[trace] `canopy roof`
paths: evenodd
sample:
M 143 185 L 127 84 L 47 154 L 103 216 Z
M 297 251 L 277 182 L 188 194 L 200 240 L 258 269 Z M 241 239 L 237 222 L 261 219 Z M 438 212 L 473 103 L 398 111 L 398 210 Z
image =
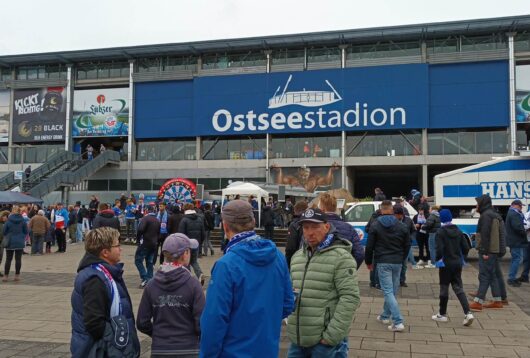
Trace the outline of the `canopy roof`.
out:
M 19 192 L 9 191 L 0 192 L 0 204 L 28 204 L 32 203 L 39 204 L 43 202 L 43 200 L 38 198 L 33 197 Z
M 223 197 L 227 195 L 253 195 L 257 197 L 268 197 L 269 193 L 265 190 L 254 184 L 246 182 L 237 181 L 232 183 L 222 190 Z

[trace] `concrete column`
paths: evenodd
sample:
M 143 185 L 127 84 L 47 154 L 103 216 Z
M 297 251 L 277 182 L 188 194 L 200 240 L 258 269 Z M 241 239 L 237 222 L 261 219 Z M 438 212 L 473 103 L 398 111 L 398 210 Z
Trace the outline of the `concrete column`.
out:
M 14 125 L 13 123 L 14 94 L 14 90 L 11 86 L 10 90 L 9 117 L 9 126 L 8 149 L 8 162 L 9 164 L 13 164 L 15 156 L 14 157 L 13 139 L 12 141 L 13 135 L 13 129 Z M 11 77 L 14 81 L 16 78 L 16 72 L 13 68 L 12 72 Z
M 517 148 L 517 137 L 516 139 L 517 128 L 515 108 L 515 97 L 516 93 L 515 82 L 515 70 L 516 62 L 515 64 L 514 45 L 514 39 L 515 33 L 507 33 L 508 38 L 509 52 L 509 88 L 510 110 L 510 152 L 513 156 Z
M 427 61 L 427 45 L 424 39 L 423 41 L 422 39 L 421 44 L 421 61 L 422 63 L 426 63 Z
M 127 190 L 129 197 L 131 193 L 132 172 L 133 164 L 134 130 L 134 82 L 133 78 L 134 68 L 134 60 L 130 60 L 129 63 L 130 67 L 129 80 L 129 112 L 128 141 L 127 152 L 128 156 L 127 161 Z
M 421 185 L 421 192 L 426 196 L 428 196 L 429 183 L 428 182 L 428 166 L 425 164 L 423 164 L 421 168 L 421 174 L 422 178 Z
M 202 159 L 202 152 L 201 137 L 196 137 L 196 160 L 198 161 Z
M 67 78 L 66 101 L 66 116 L 65 139 L 65 150 L 68 151 L 72 150 L 73 147 L 72 142 L 72 137 L 71 139 L 72 133 L 71 125 L 72 117 L 72 99 L 73 95 L 72 76 L 72 65 L 68 63 L 67 68 Z
M 421 151 L 423 156 L 429 155 L 428 154 L 428 136 L 427 129 L 422 129 L 422 146 Z
M 341 186 L 342 188 L 346 188 L 347 184 L 346 183 L 346 168 L 345 164 L 346 154 L 346 132 L 342 130 L 341 135 Z
M 346 50 L 348 46 L 349 45 L 340 45 L 339 47 L 341 50 L 341 68 L 345 68 L 346 66 Z
M 266 73 L 270 73 L 271 72 L 272 58 L 271 56 L 272 52 L 271 50 L 266 50 L 265 52 L 267 60 L 266 61 Z

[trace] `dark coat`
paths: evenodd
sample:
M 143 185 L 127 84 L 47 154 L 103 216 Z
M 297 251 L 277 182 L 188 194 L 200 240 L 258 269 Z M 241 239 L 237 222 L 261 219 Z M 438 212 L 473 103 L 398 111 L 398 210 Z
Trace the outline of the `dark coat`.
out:
M 199 214 L 194 213 L 192 214 L 185 214 L 179 225 L 178 232 L 182 233 L 186 235 L 190 238 L 197 239 L 201 244 L 205 237 L 205 231 L 204 224 L 202 218 L 197 215 Z
M 115 229 L 119 231 L 120 229 L 120 225 L 119 220 L 115 215 L 113 210 L 109 209 L 110 210 L 105 210 L 97 214 L 93 221 L 93 228 L 108 227 L 114 228 Z
M 261 220 L 261 222 L 262 226 L 267 227 L 274 226 L 274 213 L 271 207 L 269 206 L 265 206 L 262 211 Z
M 476 236 L 477 240 L 477 248 L 480 254 L 485 255 L 492 253 L 502 256 L 506 253 L 506 241 L 504 223 L 501 216 L 493 209 L 491 198 L 487 195 L 483 195 L 476 198 L 479 213 L 481 214 L 477 224 L 477 232 Z M 495 227 L 499 228 L 495 233 L 492 229 Z
M 360 241 L 359 235 L 353 226 L 343 221 L 341 217 L 334 213 L 326 213 L 328 218 L 328 222 L 332 224 L 339 236 L 351 242 L 352 244 L 352 254 L 355 259 L 358 269 L 363 262 L 365 253 Z
M 4 248 L 7 250 L 20 250 L 24 249 L 25 245 L 25 239 L 28 232 L 28 228 L 26 222 L 21 214 L 10 214 L 7 221 L 3 227 L 3 232 L 4 240 L 9 239 L 9 244 Z
M 431 212 L 427 219 L 425 224 L 421 227 L 422 229 L 423 230 L 430 234 L 432 233 L 436 233 L 439 228 L 441 227 L 441 223 L 439 215 L 439 213 L 435 211 Z
M 365 261 L 367 265 L 373 264 L 373 260 L 378 263 L 402 264 L 408 255 L 411 244 L 410 235 L 406 225 L 399 221 L 392 215 L 382 215 L 374 221 L 369 230 L 365 254 Z
M 181 221 L 184 216 L 184 214 L 180 212 L 176 213 L 174 213 L 169 216 L 168 221 L 168 234 L 178 233 L 179 226 Z
M 154 212 L 143 217 L 140 221 L 137 231 L 137 242 L 139 246 L 144 247 L 148 249 L 156 249 L 158 242 L 160 230 L 160 224 Z
M 524 226 L 524 219 L 522 215 L 517 212 L 513 209 L 509 209 L 506 218 L 505 226 L 506 234 L 506 242 L 508 247 L 515 248 L 519 248 L 526 247 L 528 244 L 526 233 Z
M 288 233 L 286 243 L 285 254 L 287 262 L 288 267 L 290 270 L 290 265 L 291 259 L 295 252 L 300 249 L 302 241 L 303 234 L 302 229 L 299 222 L 301 216 L 295 216 L 288 228 Z
M 443 261 L 446 266 L 457 267 L 461 267 L 463 262 L 463 257 L 467 256 L 470 248 L 467 240 L 461 230 L 455 225 L 448 225 L 440 228 L 436 235 L 436 262 L 443 258 Z
M 214 216 L 211 210 L 205 210 L 204 213 L 205 227 L 207 231 L 210 231 L 214 229 L 215 227 Z

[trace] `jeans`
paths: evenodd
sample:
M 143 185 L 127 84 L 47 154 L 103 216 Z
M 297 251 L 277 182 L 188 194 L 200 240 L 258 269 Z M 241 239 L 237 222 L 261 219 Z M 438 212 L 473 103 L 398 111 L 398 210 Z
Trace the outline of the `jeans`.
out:
M 395 325 L 403 323 L 403 318 L 401 315 L 399 306 L 396 297 L 398 291 L 400 286 L 400 277 L 402 264 L 377 263 L 377 271 L 380 283 L 381 289 L 384 295 L 384 306 L 381 315 L 381 319 L 388 319 L 391 317 Z
M 274 226 L 265 226 L 264 229 L 264 238 L 266 239 L 273 240 L 274 232 Z
M 435 243 L 436 233 L 429 233 L 428 240 L 429 249 L 431 264 L 432 262 L 433 266 L 436 260 L 436 250 Z
M 148 281 L 153 278 L 153 270 L 155 259 L 156 249 L 151 249 L 139 246 L 138 247 L 135 254 L 135 264 L 139 272 L 140 277 L 142 281 Z M 145 266 L 143 265 L 145 260 Z
M 126 221 L 126 238 L 129 239 L 134 239 L 136 234 L 135 229 L 135 218 L 127 218 Z
M 500 260 L 497 260 L 496 266 L 496 270 L 497 283 L 499 287 L 499 291 L 501 299 L 503 300 L 507 299 L 507 296 L 506 287 L 503 275 L 500 264 Z
M 499 264 L 497 254 L 489 254 L 488 260 L 483 260 L 483 255 L 479 255 L 479 284 L 478 293 L 475 299 L 478 302 L 483 303 L 485 299 L 488 288 L 491 286 L 491 291 L 494 301 L 501 301 L 501 293 L 499 285 L 498 269 L 500 265 Z M 499 280 L 503 280 L 502 276 Z
M 90 220 L 87 218 L 83 218 L 82 221 L 82 231 L 85 232 L 90 230 L 91 224 Z
M 208 251 L 209 249 L 213 256 L 213 246 L 210 240 L 211 235 L 211 231 L 210 230 L 206 230 L 205 233 L 205 238 L 203 244 L 203 253 L 206 257 L 208 255 Z
M 38 234 L 33 234 L 32 245 L 31 253 L 34 254 L 38 254 L 36 253 L 42 254 L 43 252 L 43 245 L 44 235 Z
M 214 224 L 216 228 L 218 228 L 220 224 L 221 219 L 220 214 L 216 213 L 214 213 Z
M 462 266 L 447 266 L 439 269 L 440 293 L 439 300 L 440 298 L 440 304 L 439 313 L 442 315 L 446 315 L 447 311 L 447 306 L 449 298 L 449 285 L 451 285 L 453 290 L 459 301 L 465 314 L 469 313 L 469 304 L 465 293 L 464 293 L 462 280 L 461 276 L 462 270 Z
M 83 225 L 80 223 L 77 224 L 76 237 L 76 241 L 78 242 L 82 242 L 83 240 Z
M 513 281 L 517 278 L 517 274 L 519 267 L 519 266 L 523 260 L 526 252 L 526 247 L 522 248 L 523 247 L 519 248 L 510 248 L 511 258 L 511 263 L 509 271 L 508 279 Z
M 192 249 L 191 251 L 190 266 L 192 267 L 195 274 L 197 278 L 201 278 L 200 277 L 202 274 L 203 273 L 198 262 L 198 249 Z
M 344 338 L 338 345 L 334 346 L 330 346 L 324 345 L 320 343 L 310 347 L 302 347 L 292 343 L 289 348 L 287 358 L 312 358 L 310 357 L 318 358 L 344 358 L 348 357 L 348 339 Z

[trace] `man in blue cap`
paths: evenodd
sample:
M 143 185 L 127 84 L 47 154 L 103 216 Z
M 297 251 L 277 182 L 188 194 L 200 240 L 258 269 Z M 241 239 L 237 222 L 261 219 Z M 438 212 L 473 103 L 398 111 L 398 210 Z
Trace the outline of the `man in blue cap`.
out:
M 513 287 L 521 287 L 521 282 L 516 279 L 519 266 L 524 257 L 528 244 L 526 232 L 524 225 L 524 215 L 521 208 L 525 205 L 518 199 L 512 202 L 507 214 L 505 223 L 506 237 L 506 241 L 507 245 L 510 249 L 511 257 L 511 265 L 509 271 L 507 284 Z

